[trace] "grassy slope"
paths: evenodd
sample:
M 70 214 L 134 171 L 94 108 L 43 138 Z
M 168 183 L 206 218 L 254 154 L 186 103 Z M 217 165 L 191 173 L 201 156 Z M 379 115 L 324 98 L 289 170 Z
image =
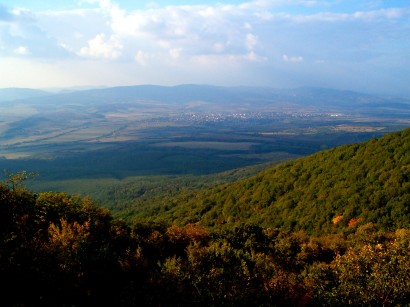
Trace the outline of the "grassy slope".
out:
M 232 226 L 245 222 L 270 227 L 279 227 L 290 230 L 303 229 L 311 233 L 330 232 L 368 222 L 375 222 L 385 229 L 394 229 L 400 227 L 410 227 L 410 128 L 399 132 L 390 134 L 378 139 L 373 139 L 368 142 L 343 146 L 322 152 L 268 169 L 251 178 L 200 192 L 190 192 L 170 200 L 164 199 L 152 213 L 155 220 L 166 220 L 182 224 L 198 222 L 207 226 Z

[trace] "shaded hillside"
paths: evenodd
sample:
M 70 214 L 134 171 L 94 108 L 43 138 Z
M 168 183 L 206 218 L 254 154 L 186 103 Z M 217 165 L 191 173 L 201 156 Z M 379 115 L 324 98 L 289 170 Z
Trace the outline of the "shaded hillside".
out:
M 402 227 L 410 227 L 410 128 L 400 132 L 387 135 L 379 139 L 373 139 L 365 143 L 348 145 L 325 151 L 269 169 L 249 179 L 210 190 L 188 195 L 169 201 L 165 201 L 152 211 L 158 212 L 155 219 L 172 220 L 180 224 L 199 223 L 205 226 L 233 226 L 242 223 L 250 223 L 268 227 L 276 227 L 288 230 L 305 230 L 312 233 L 332 232 L 370 222 L 378 224 L 384 229 L 394 229 Z
M 318 237 L 311 237 L 302 232 L 289 233 L 282 230 L 246 225 L 229 229 L 210 231 L 197 225 L 179 227 L 175 225 L 142 223 L 131 226 L 113 218 L 108 211 L 97 207 L 91 199 L 51 192 L 33 193 L 24 188 L 21 181 L 33 175 L 23 171 L 16 174 L 10 174 L 0 186 L 0 281 L 2 285 L 0 302 L 2 306 L 176 306 L 407 306 L 410 299 L 410 229 L 399 229 L 393 232 L 382 232 L 370 223 L 359 227 L 348 234 L 337 234 Z

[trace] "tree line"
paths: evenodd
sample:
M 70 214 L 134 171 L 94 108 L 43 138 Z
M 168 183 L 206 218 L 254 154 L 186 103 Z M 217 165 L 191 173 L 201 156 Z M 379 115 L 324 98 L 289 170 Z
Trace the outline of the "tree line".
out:
M 277 306 L 289 305 L 312 306 L 379 305 L 387 306 L 407 305 L 410 301 L 410 230 L 405 228 L 387 232 L 370 223 L 350 228 L 343 233 L 312 236 L 303 231 L 294 232 L 248 224 L 222 229 L 209 229 L 193 224 L 178 226 L 174 224 L 148 221 L 131 225 L 112 217 L 110 212 L 97 206 L 91 199 L 54 192 L 33 193 L 20 186 L 13 186 L 3 183 L 0 187 L 0 257 L 1 301 L 3 306 L 81 306 L 98 304 L 104 306 L 161 306 L 202 305 L 221 306 L 244 305 Z

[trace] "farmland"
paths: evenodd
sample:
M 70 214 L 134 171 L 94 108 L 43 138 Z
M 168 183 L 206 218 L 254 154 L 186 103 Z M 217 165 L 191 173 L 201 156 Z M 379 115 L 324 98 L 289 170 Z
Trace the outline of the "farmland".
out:
M 0 131 L 0 168 L 13 173 L 23 169 L 39 174 L 31 184 L 39 189 L 69 190 L 69 182 L 81 180 L 74 193 L 90 193 L 100 182 L 122 182 L 143 176 L 199 176 L 216 174 L 245 167 L 280 162 L 344 144 L 359 142 L 407 127 L 410 123 L 410 105 L 407 100 L 394 100 L 322 89 L 278 91 L 263 89 L 209 87 L 205 86 L 182 86 L 173 88 L 141 86 L 82 91 L 70 93 L 36 96 L 1 102 Z M 355 101 L 359 104 L 357 108 L 350 108 Z

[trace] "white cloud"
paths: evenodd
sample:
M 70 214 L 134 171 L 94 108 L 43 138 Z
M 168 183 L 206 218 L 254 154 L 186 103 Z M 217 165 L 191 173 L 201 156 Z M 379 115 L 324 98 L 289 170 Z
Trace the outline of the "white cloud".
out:
M 353 13 L 346 13 L 322 12 L 317 13 L 313 14 L 307 14 L 295 15 L 288 13 L 280 13 L 272 16 L 276 18 L 290 21 L 299 23 L 314 22 L 341 22 L 362 21 L 367 22 L 376 21 L 391 20 L 398 19 L 406 17 L 410 17 L 410 9 L 396 8 L 389 9 L 382 9 L 370 11 L 357 11 Z
M 121 50 L 123 47 L 120 42 L 119 42 L 113 37 L 107 40 L 105 38 L 105 34 L 98 34 L 96 37 L 88 41 L 88 46 L 81 48 L 77 55 L 84 57 L 98 58 L 107 59 L 117 59 L 121 54 Z
M 257 55 L 254 51 L 249 51 L 245 57 L 248 61 L 253 62 L 266 62 L 267 60 L 267 58 L 262 56 Z
M 248 50 L 252 50 L 254 49 L 256 45 L 258 40 L 256 36 L 250 33 L 246 35 L 246 46 Z
M 304 60 L 302 56 L 289 56 L 285 54 L 283 54 L 282 57 L 283 61 L 288 62 L 302 62 Z
M 252 62 L 256 63 L 257 62 L 266 62 L 268 58 L 257 55 L 253 50 L 249 52 L 244 54 L 210 54 L 193 56 L 190 60 L 194 63 L 197 63 L 203 65 L 217 65 L 221 66 L 233 64 L 237 66 L 243 64 Z
M 224 51 L 225 49 L 225 44 L 220 42 L 217 42 L 213 44 L 212 49 L 214 51 L 218 53 L 220 53 Z
M 314 6 L 329 5 L 327 1 L 252 1 L 237 5 L 218 4 L 216 5 L 148 6 L 144 9 L 127 11 L 119 7 L 114 1 L 104 0 L 88 0 L 88 2 L 98 3 L 101 11 L 91 10 L 82 10 L 83 19 L 76 19 L 83 24 L 87 22 L 85 16 L 92 16 L 96 22 L 94 26 L 88 22 L 86 29 L 88 35 L 78 36 L 73 33 L 83 33 L 79 26 L 69 25 L 76 28 L 71 35 L 59 36 L 58 31 L 53 32 L 59 42 L 60 46 L 64 45 L 66 50 L 80 50 L 77 55 L 97 58 L 114 59 L 121 57 L 135 60 L 135 50 L 145 50 L 151 54 L 155 53 L 170 56 L 174 58 L 201 56 L 205 54 L 218 53 L 232 59 L 232 55 L 242 55 L 253 51 L 262 57 L 266 57 L 272 54 L 272 47 L 281 54 L 280 50 L 292 48 L 305 42 L 309 37 L 313 38 L 302 49 L 319 41 L 314 36 L 317 31 L 321 32 L 326 31 L 326 26 L 322 31 L 323 23 L 336 22 L 347 24 L 357 21 L 364 21 L 368 22 L 377 18 L 401 18 L 406 10 L 398 9 L 351 13 L 353 14 L 324 12 L 309 14 L 293 14 L 285 11 L 277 13 L 271 7 L 294 5 Z M 342 40 L 347 36 L 356 37 L 346 33 L 338 33 Z M 318 44 L 316 51 L 320 53 L 311 57 L 323 57 Z M 292 40 L 293 30 L 300 41 Z M 184 53 L 176 52 L 176 48 L 184 49 Z M 101 32 L 91 33 L 99 28 L 104 28 Z M 84 41 L 85 37 L 95 37 L 91 40 Z M 137 62 L 148 64 L 146 59 Z M 310 23 L 306 26 L 301 26 L 300 23 Z M 288 61 L 301 61 L 297 59 L 288 59 Z M 341 24 L 334 25 L 340 28 Z M 325 38 L 332 40 L 331 36 Z
M 140 50 L 135 54 L 134 58 L 137 63 L 142 66 L 146 66 L 151 55 L 147 53 Z
M 384 9 L 376 10 L 365 12 L 357 12 L 352 15 L 354 19 L 361 19 L 369 21 L 374 20 L 393 19 L 397 19 L 402 18 L 406 16 L 408 17 L 410 14 L 410 9 L 389 8 L 391 9 Z
M 252 30 L 252 24 L 248 22 L 245 22 L 243 26 L 244 29 L 247 30 Z
M 218 75 L 220 80 L 241 80 L 242 85 L 265 76 L 267 80 L 278 80 L 287 75 L 288 80 L 324 80 L 335 67 L 348 70 L 364 68 L 371 63 L 373 71 L 378 67 L 385 72 L 393 61 L 408 63 L 410 16 L 410 6 L 400 8 L 389 5 L 367 7 L 351 1 L 353 9 L 346 10 L 340 0 L 245 0 L 238 4 L 226 4 L 222 2 L 212 5 L 163 5 L 152 3 L 130 11 L 121 6 L 119 0 L 78 0 L 88 3 L 72 10 L 34 12 L 26 9 L 6 9 L 0 6 L 0 55 L 33 62 L 52 59 L 59 63 L 58 67 L 68 67 L 62 64 L 69 61 L 72 73 L 77 69 L 80 76 L 84 63 L 94 67 L 103 59 L 104 63 L 98 71 L 100 75 L 95 77 L 100 83 L 104 75 L 129 76 L 130 80 L 144 82 L 144 76 L 150 76 L 150 82 L 169 80 L 198 80 L 211 83 L 215 80 L 212 76 Z M 406 75 L 398 72 L 385 74 L 386 78 Z M 407 65 L 396 65 L 395 69 L 403 71 Z M 304 65 L 289 65 L 300 62 Z M 311 66 L 317 69 L 307 70 Z M 92 71 L 87 77 L 92 78 Z
M 79 0 L 80 4 L 81 3 L 98 4 L 101 8 L 109 8 L 113 5 L 112 4 L 111 0 Z
M 173 48 L 169 50 L 169 53 L 172 59 L 177 60 L 179 58 L 182 51 L 182 48 Z
M 28 55 L 29 53 L 29 51 L 27 47 L 25 46 L 20 46 L 14 49 L 14 53 L 17 55 Z

